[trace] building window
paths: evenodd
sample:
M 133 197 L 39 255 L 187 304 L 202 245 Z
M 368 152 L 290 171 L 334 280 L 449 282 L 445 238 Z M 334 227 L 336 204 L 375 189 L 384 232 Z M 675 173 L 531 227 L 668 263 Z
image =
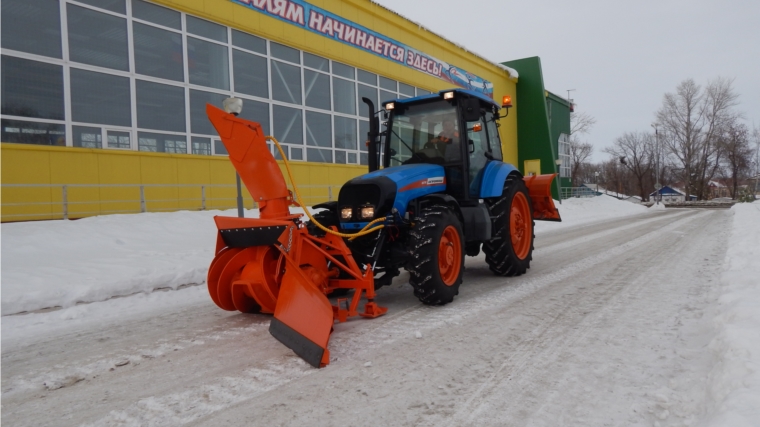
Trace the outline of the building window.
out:
M 224 26 L 191 16 L 187 16 L 186 22 L 187 26 L 187 32 L 196 35 L 209 39 L 224 43 L 227 43 L 227 30 Z
M 65 146 L 65 126 L 61 124 L 37 122 L 25 121 L 2 119 L 1 124 L 2 129 L 1 136 L 3 142 L 43 145 L 52 145 Z
M 359 81 L 373 86 L 377 86 L 377 75 L 363 70 L 358 70 L 358 72 L 357 76 Z
M 90 65 L 124 71 L 129 71 L 129 65 L 127 31 L 126 19 L 71 4 L 67 4 L 67 11 L 69 55 L 70 60 Z
M 186 132 L 185 117 L 185 93 L 182 87 L 137 80 L 136 85 L 137 113 L 137 124 L 139 128 L 179 132 Z
M 379 110 L 378 96 L 378 92 L 377 88 L 368 86 L 363 84 L 358 84 L 358 103 L 360 112 L 365 113 L 359 115 L 366 115 L 367 109 L 368 108 L 362 99 L 366 97 L 372 101 L 374 105 L 375 110 Z
M 181 30 L 181 13 L 141 0 L 132 0 L 132 13 L 134 18 L 146 21 L 159 25 L 177 30 Z
M 355 88 L 355 83 L 352 81 L 345 80 L 341 78 L 333 77 L 333 110 L 340 113 L 350 114 L 352 115 L 356 114 L 356 110 L 355 105 L 356 101 Z
M 304 84 L 305 102 L 306 106 L 317 108 L 325 110 L 330 110 L 331 100 L 331 92 L 330 77 L 326 74 L 304 69 Z
M 321 71 L 328 72 L 330 71 L 329 62 L 327 59 L 308 53 L 304 52 L 304 65 L 311 68 Z
M 153 152 L 176 153 L 187 154 L 187 141 L 184 136 L 155 133 L 139 132 L 138 135 L 138 150 L 141 151 Z
M 357 129 L 356 120 L 352 118 L 348 118 L 340 116 L 334 116 L 334 124 L 335 132 L 334 147 L 340 149 L 357 150 Z
M 209 135 L 215 135 L 216 133 L 206 114 L 206 104 L 221 106 L 223 101 L 228 96 L 221 94 L 196 90 L 190 90 L 190 110 L 191 132 L 194 133 Z M 244 110 L 247 108 L 244 103 Z
M 270 119 L 269 104 L 262 102 L 252 100 L 244 99 L 244 106 L 243 110 L 240 114 L 241 118 L 256 122 L 260 124 L 265 135 L 270 135 Z
M 70 78 L 71 84 L 72 121 L 79 122 L 114 125 L 131 127 L 131 109 L 130 82 L 129 78 L 102 73 L 72 68 Z
M 134 21 L 133 25 L 135 70 L 138 74 L 182 82 L 184 81 L 183 52 L 182 38 L 181 34 L 172 31 L 161 29 Z
M 228 50 L 226 46 L 192 37 L 188 37 L 188 70 L 190 83 L 192 84 L 225 90 L 229 90 L 229 75 Z
M 560 178 L 571 178 L 571 162 L 569 137 L 567 134 L 561 133 L 559 138 L 558 145 L 558 149 L 559 159 L 561 160 L 560 171 Z
M 196 137 L 192 137 L 192 154 L 207 155 L 211 155 L 211 138 Z
M 2 114 L 16 116 L 61 120 L 65 120 L 63 70 L 62 66 L 2 55 L 2 91 L 1 95 L 2 109 Z
M 272 57 L 291 62 L 297 64 L 301 64 L 300 58 L 300 54 L 298 50 L 293 48 L 282 45 L 277 43 L 271 42 L 270 45 L 270 51 Z
M 303 128 L 302 123 L 303 119 L 302 110 L 298 109 L 275 105 L 273 109 L 274 136 L 282 143 L 303 145 Z
M 0 38 L 3 49 L 7 49 L 56 58 L 62 58 L 61 41 L 61 23 L 59 1 L 52 2 L 48 0 L 1 0 L 0 5 L 0 11 L 2 32 Z
M 112 131 L 108 130 L 107 133 L 107 142 L 109 148 L 124 149 L 131 149 L 131 140 L 129 132 L 117 131 Z
M 101 128 L 77 126 L 73 126 L 73 147 L 92 148 L 102 148 L 102 132 Z
M 79 2 L 100 8 L 106 10 L 117 13 L 124 14 L 126 13 L 126 5 L 125 0 L 78 0 Z
M 272 99 L 298 105 L 301 105 L 301 69 L 296 66 L 272 60 Z
M 232 44 L 237 47 L 265 55 L 267 55 L 266 40 L 237 30 L 232 30 Z
M 269 98 L 267 58 L 235 49 L 233 51 L 233 70 L 235 91 L 239 93 L 265 98 Z

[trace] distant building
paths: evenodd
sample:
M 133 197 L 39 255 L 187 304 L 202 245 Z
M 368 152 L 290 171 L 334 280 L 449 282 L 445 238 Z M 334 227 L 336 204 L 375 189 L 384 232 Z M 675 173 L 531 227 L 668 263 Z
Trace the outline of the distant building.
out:
M 650 198 L 653 197 L 659 193 L 663 202 L 682 202 L 686 200 L 685 193 L 681 191 L 675 189 L 669 186 L 663 186 L 660 190 L 650 193 Z M 689 200 L 696 200 L 696 196 L 690 196 Z

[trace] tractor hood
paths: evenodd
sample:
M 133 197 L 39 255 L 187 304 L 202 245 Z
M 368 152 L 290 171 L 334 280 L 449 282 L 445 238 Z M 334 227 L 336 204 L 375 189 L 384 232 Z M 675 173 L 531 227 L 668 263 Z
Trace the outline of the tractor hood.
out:
M 405 215 L 408 203 L 412 200 L 428 194 L 444 192 L 446 188 L 445 172 L 443 166 L 428 164 L 414 164 L 391 167 L 379 170 L 354 178 L 348 182 L 342 187 L 338 202 L 338 210 L 351 206 L 355 212 L 354 218 L 347 220 L 341 219 L 341 226 L 345 229 L 360 229 L 371 221 L 359 217 L 358 210 L 363 206 L 371 205 L 375 207 L 376 218 L 389 214 L 392 207 L 397 209 L 401 216 Z

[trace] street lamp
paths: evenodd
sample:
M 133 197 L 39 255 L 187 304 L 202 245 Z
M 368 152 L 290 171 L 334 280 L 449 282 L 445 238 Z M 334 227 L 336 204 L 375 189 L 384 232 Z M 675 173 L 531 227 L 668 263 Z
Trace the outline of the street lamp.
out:
M 655 196 L 655 200 L 658 205 L 661 197 L 660 189 L 662 188 L 659 175 L 660 171 L 660 152 L 659 135 L 657 125 L 657 123 L 651 124 L 655 131 L 656 143 L 655 141 L 656 173 L 656 177 L 655 190 L 657 190 L 657 194 Z
M 597 196 L 599 192 L 598 189 L 598 177 L 599 173 L 600 172 L 596 171 L 594 173 L 595 178 L 596 190 Z

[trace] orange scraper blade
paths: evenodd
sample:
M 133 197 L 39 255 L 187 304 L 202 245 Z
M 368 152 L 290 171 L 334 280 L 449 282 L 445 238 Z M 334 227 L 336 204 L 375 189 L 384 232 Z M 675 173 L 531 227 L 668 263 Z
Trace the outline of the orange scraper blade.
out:
M 525 177 L 524 181 L 529 191 L 533 209 L 533 219 L 538 220 L 553 221 L 560 222 L 561 218 L 559 212 L 556 208 L 553 201 L 551 191 L 551 186 L 554 179 L 557 174 L 545 174 L 541 175 L 536 175 Z
M 289 267 L 283 277 L 274 314 L 269 330 L 272 335 L 308 363 L 317 368 L 326 366 L 329 362 L 329 351 L 327 347 L 333 324 L 333 312 L 331 304 L 325 296 L 300 268 Z

